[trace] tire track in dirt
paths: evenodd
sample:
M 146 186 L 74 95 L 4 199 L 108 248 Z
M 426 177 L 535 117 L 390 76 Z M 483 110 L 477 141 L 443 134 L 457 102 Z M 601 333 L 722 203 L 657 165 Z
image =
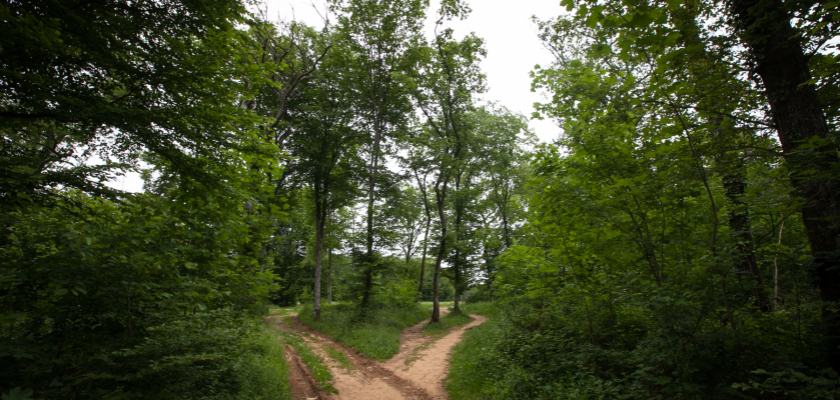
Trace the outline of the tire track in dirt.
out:
M 289 326 L 278 317 L 269 317 L 270 325 L 277 329 L 299 334 L 316 353 L 322 357 L 334 377 L 333 384 L 338 390 L 339 394 L 325 394 L 317 385 L 307 369 L 298 358 L 294 367 L 290 361 L 293 400 L 315 399 L 322 400 L 437 400 L 449 398 L 442 384 L 447 373 L 452 350 L 467 330 L 484 322 L 485 317 L 473 316 L 475 320 L 464 326 L 460 327 L 437 339 L 422 333 L 422 327 L 430 321 L 428 319 L 403 331 L 400 340 L 401 345 L 399 353 L 392 358 L 382 363 L 366 357 L 318 332 L 311 330 L 297 319 L 296 315 L 292 315 L 293 326 Z M 327 355 L 324 345 L 330 345 L 346 355 L 355 368 L 348 370 Z M 296 372 L 305 374 L 309 380 L 296 377 Z M 290 360 L 294 360 L 295 352 Z
M 423 389 L 435 399 L 449 399 L 443 383 L 449 371 L 449 364 L 454 346 L 460 342 L 467 331 L 485 322 L 487 318 L 480 316 L 472 315 L 473 321 L 463 326 L 456 328 L 437 340 L 423 340 L 423 338 L 414 338 L 414 331 L 406 333 L 406 344 L 396 356 L 384 362 L 383 367 L 392 371 L 397 376 L 409 381 L 416 386 Z

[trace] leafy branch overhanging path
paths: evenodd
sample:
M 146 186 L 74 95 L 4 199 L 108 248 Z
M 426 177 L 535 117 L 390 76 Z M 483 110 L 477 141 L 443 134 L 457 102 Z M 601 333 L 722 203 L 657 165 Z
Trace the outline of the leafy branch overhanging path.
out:
M 449 331 L 443 336 L 434 337 L 422 333 L 422 327 L 430 321 L 424 321 L 403 331 L 400 337 L 400 352 L 390 359 L 380 362 L 366 357 L 320 333 L 309 329 L 294 316 L 292 326 L 284 323 L 280 317 L 268 317 L 272 328 L 304 335 L 300 336 L 324 359 L 334 378 L 333 383 L 339 393 L 326 394 L 319 388 L 308 370 L 291 347 L 286 348 L 291 377 L 293 400 L 443 400 L 448 399 L 444 386 L 444 380 L 448 372 L 452 350 L 461 340 L 466 331 L 485 322 L 487 318 L 472 314 L 473 321 Z M 327 355 L 325 348 L 327 345 L 332 346 L 344 354 L 355 367 L 349 370 Z

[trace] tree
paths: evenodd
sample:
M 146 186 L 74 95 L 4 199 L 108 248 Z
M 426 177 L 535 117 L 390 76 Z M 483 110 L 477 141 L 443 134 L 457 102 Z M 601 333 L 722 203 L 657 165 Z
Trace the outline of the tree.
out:
M 425 14 L 426 0 L 376 1 L 353 1 L 335 2 L 333 8 L 339 15 L 338 29 L 350 42 L 356 57 L 345 66 L 355 73 L 357 89 L 362 97 L 357 105 L 357 112 L 370 136 L 368 146 L 369 161 L 367 168 L 367 207 L 364 263 L 366 267 L 361 307 L 367 307 L 372 293 L 374 252 L 376 245 L 374 235 L 374 217 L 377 198 L 377 182 L 381 167 L 380 162 L 383 156 L 383 144 L 406 120 L 411 111 L 410 100 L 403 76 L 413 70 L 415 62 L 412 49 L 417 46 Z
M 357 176 L 354 172 L 358 167 L 357 152 L 362 140 L 361 134 L 351 126 L 354 116 L 350 105 L 353 101 L 351 91 L 347 90 L 346 79 L 342 72 L 345 59 L 340 52 L 348 50 L 341 43 L 331 47 L 332 51 L 323 63 L 318 73 L 302 86 L 300 99 L 288 129 L 299 134 L 293 136 L 287 147 L 297 160 L 288 170 L 291 176 L 310 187 L 315 239 L 314 248 L 314 319 L 319 321 L 321 309 L 321 277 L 324 254 L 324 244 L 328 234 L 326 230 L 330 214 L 350 204 L 355 198 Z
M 3 49 L 0 70 L 0 128 L 3 132 L 2 179 L 0 183 L 4 205 L 15 205 L 29 200 L 45 201 L 59 194 L 51 188 L 70 187 L 96 194 L 117 195 L 103 183 L 120 170 L 132 166 L 144 151 L 156 154 L 180 172 L 206 183 L 214 180 L 204 172 L 206 165 L 236 163 L 229 150 L 253 148 L 252 130 L 238 132 L 233 125 L 249 127 L 256 121 L 250 113 L 238 108 L 232 98 L 249 96 L 239 77 L 250 76 L 241 63 L 240 47 L 248 47 L 247 39 L 233 27 L 245 21 L 243 4 L 238 0 L 211 2 L 146 1 L 66 2 L 44 0 L 0 4 L 6 26 L 0 45 Z M 94 165 L 95 155 L 102 161 Z
M 828 115 L 835 115 L 833 101 L 821 105 L 820 94 L 830 92 L 825 83 L 836 79 L 836 63 L 825 56 L 822 49 L 835 35 L 830 29 L 838 23 L 833 17 L 837 12 L 831 8 L 802 3 L 784 4 L 778 1 L 733 1 L 723 4 L 711 2 L 691 2 L 683 6 L 675 4 L 657 7 L 656 3 L 592 2 L 564 2 L 570 8 L 580 4 L 580 16 L 605 39 L 612 36 L 622 57 L 644 53 L 660 66 L 659 72 L 674 73 L 672 60 L 684 60 L 709 49 L 727 59 L 730 75 L 737 76 L 737 70 L 747 71 L 759 86 L 759 91 L 765 104 L 752 109 L 763 111 L 778 135 L 787 168 L 791 171 L 791 182 L 796 191 L 795 196 L 804 202 L 801 209 L 812 252 L 812 266 L 823 302 L 840 301 L 840 268 L 836 268 L 837 237 L 840 230 L 836 222 L 838 209 L 833 165 L 836 149 L 831 142 Z M 836 312 L 830 307 L 825 309 L 824 323 L 829 349 L 828 354 L 834 368 L 839 368 L 840 326 Z M 727 17 L 699 29 L 685 27 L 701 26 L 705 16 L 726 13 Z M 819 68 L 818 78 L 814 79 L 813 68 Z M 609 47 L 601 46 L 600 50 L 609 52 Z M 690 108 L 701 113 L 702 108 Z M 737 33 L 729 36 L 724 31 Z M 695 31 L 687 36 L 685 31 Z
M 429 158 L 420 162 L 434 174 L 432 187 L 440 230 L 435 265 L 432 323 L 439 323 L 440 317 L 438 294 L 441 266 L 448 253 L 448 245 L 451 239 L 448 235 L 447 204 L 451 185 L 458 177 L 458 172 L 469 157 L 468 143 L 473 134 L 465 115 L 472 107 L 472 94 L 483 90 L 483 76 L 478 69 L 478 59 L 485 54 L 482 40 L 471 34 L 460 41 L 454 41 L 452 29 L 446 29 L 441 33 L 436 32 L 435 42 L 427 49 L 428 58 L 421 71 L 422 76 L 419 90 L 416 94 L 418 105 L 426 119 L 426 123 L 416 141 L 417 145 L 425 147 L 423 156 Z M 437 28 L 446 20 L 455 17 L 465 17 L 465 10 L 455 15 L 443 7 Z

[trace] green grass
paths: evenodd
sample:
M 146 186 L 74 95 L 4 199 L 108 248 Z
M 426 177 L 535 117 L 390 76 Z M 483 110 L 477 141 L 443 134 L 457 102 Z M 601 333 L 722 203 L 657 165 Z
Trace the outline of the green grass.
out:
M 355 365 L 350 361 L 344 353 L 338 350 L 334 347 L 330 345 L 325 345 L 324 348 L 329 357 L 333 359 L 339 363 L 341 367 L 350 370 L 355 369 Z
M 293 328 L 294 324 L 292 316 L 288 315 L 286 315 L 282 317 L 282 319 L 284 324 L 289 326 Z
M 302 307 L 304 307 L 304 304 L 298 304 L 300 305 L 293 306 L 281 307 L 274 305 L 270 305 L 268 308 L 268 314 L 273 315 L 284 316 L 294 312 L 296 313 L 299 312 Z
M 494 378 L 490 374 L 492 370 L 486 366 L 492 364 L 492 360 L 488 359 L 488 352 L 503 334 L 500 315 L 499 306 L 491 302 L 483 303 L 468 304 L 464 309 L 466 313 L 483 315 L 488 317 L 488 321 L 468 331 L 461 342 L 454 347 L 446 387 L 451 400 L 472 400 L 486 398 L 484 390 Z
M 242 377 L 237 399 L 245 400 L 272 400 L 291 399 L 288 367 L 282 344 L 278 339 L 276 334 L 263 326 L 260 334 L 254 341 L 253 346 L 263 350 L 258 354 L 249 356 L 238 374 Z
M 349 304 L 324 305 L 322 309 L 321 320 L 317 322 L 313 321 L 311 305 L 307 305 L 299 313 L 299 320 L 313 329 L 317 330 L 346 345 L 352 347 L 361 354 L 380 361 L 393 357 L 399 350 L 399 335 L 403 329 L 412 326 L 429 317 L 428 310 L 421 306 L 404 309 L 398 308 L 383 308 L 369 311 L 365 316 L 361 316 L 356 308 Z
M 324 363 L 323 359 L 319 356 L 313 353 L 311 348 L 299 335 L 288 332 L 278 331 L 278 334 L 282 337 L 285 342 L 295 348 L 300 356 L 302 361 L 309 368 L 318 384 L 325 393 L 338 393 L 337 389 L 331 384 L 333 377 L 328 367 Z
M 440 323 L 434 324 L 430 323 L 423 326 L 422 330 L 426 335 L 438 336 L 443 334 L 454 327 L 466 324 L 472 321 L 473 319 L 463 312 L 460 313 L 451 312 L 441 318 Z
M 420 305 L 430 311 L 432 310 L 433 306 L 433 302 L 429 301 L 425 301 L 427 302 L 419 302 Z M 441 308 L 448 307 L 450 307 L 454 305 L 454 301 L 450 301 L 446 302 L 440 302 L 439 304 Z

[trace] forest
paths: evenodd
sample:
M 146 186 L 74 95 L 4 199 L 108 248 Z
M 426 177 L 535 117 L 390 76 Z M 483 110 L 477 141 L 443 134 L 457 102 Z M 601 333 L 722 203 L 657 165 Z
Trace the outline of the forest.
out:
M 442 357 L 440 386 L 426 391 L 396 371 L 378 374 L 407 398 L 508 399 L 840 399 L 840 77 L 840 0 L 561 0 L 554 14 L 532 16 L 535 38 L 551 53 L 553 62 L 532 68 L 532 90 L 546 95 L 529 116 L 480 97 L 487 89 L 485 40 L 473 33 L 456 31 L 454 23 L 471 17 L 465 0 L 328 0 L 318 27 L 294 20 L 272 20 L 259 0 L 0 0 L 0 394 L 3 400 L 68 399 L 290 399 L 303 394 L 293 378 L 298 359 L 320 399 L 355 399 L 333 364 L 352 369 L 406 356 L 405 366 L 457 332 Z M 547 144 L 528 125 L 533 120 L 552 120 L 561 133 Z M 143 176 L 143 192 L 119 190 L 114 183 L 131 172 Z M 425 339 L 405 356 L 406 332 Z

